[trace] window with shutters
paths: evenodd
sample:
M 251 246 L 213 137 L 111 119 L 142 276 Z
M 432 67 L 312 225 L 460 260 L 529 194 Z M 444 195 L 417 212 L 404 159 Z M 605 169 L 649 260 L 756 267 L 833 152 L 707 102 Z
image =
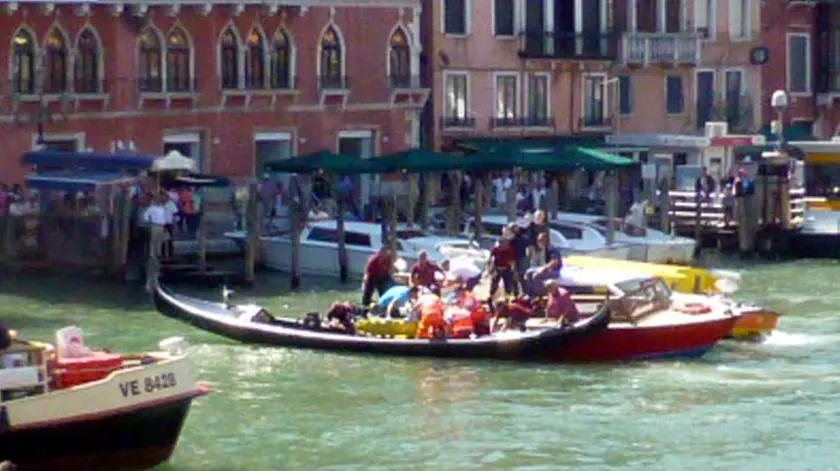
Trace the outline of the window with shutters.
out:
M 494 10 L 494 15 L 495 35 L 498 37 L 514 37 L 516 33 L 516 0 L 494 0 L 495 5 Z
M 623 115 L 630 115 L 633 111 L 633 95 L 632 80 L 631 76 L 626 75 L 618 76 L 619 100 L 619 113 Z
M 797 94 L 810 94 L 811 90 L 811 63 L 810 56 L 811 52 L 810 35 L 801 33 L 793 33 L 787 35 L 787 61 L 788 65 L 787 78 L 787 88 L 790 93 Z
M 730 14 L 729 23 L 730 37 L 734 39 L 750 39 L 750 0 L 730 0 Z
M 678 76 L 666 76 L 666 106 L 668 114 L 680 114 L 684 112 L 684 98 L 682 77 Z
M 443 31 L 445 34 L 460 35 L 465 35 L 468 31 L 468 6 L 469 0 L 443 0 L 444 8 L 443 23 Z M 484 2 L 489 0 L 480 0 Z

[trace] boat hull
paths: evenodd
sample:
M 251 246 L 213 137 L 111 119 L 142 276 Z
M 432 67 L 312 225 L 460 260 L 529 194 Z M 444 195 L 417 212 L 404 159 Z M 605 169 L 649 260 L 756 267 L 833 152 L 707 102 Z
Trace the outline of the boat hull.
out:
M 374 354 L 391 356 L 528 361 L 550 361 L 560 357 L 559 352 L 586 339 L 597 332 L 605 329 L 610 319 L 608 310 L 603 310 L 588 320 L 568 328 L 553 328 L 538 332 L 531 332 L 506 336 L 490 336 L 473 339 L 430 340 L 426 339 L 393 339 L 350 335 L 327 328 L 308 328 L 294 321 L 279 321 L 275 323 L 259 323 L 241 319 L 235 308 L 175 294 L 158 284 L 154 292 L 154 298 L 157 309 L 164 315 L 184 321 L 204 330 L 247 344 L 308 349 L 346 353 Z
M 736 339 L 742 339 L 746 340 L 760 338 L 770 334 L 777 329 L 781 314 L 758 307 L 741 311 L 741 315 L 729 333 L 729 337 Z
M 568 362 L 599 362 L 677 358 L 694 358 L 702 356 L 730 332 L 738 319 L 734 316 L 690 324 L 654 326 L 632 326 L 628 324 L 615 324 L 560 352 L 554 360 Z
M 60 469 L 79 471 L 93 470 L 128 471 L 148 469 L 168 460 L 173 452 L 195 394 L 118 412 L 69 420 L 59 423 L 46 423 L 31 427 L 0 432 L 0 457 L 15 463 L 20 471 L 50 471 Z

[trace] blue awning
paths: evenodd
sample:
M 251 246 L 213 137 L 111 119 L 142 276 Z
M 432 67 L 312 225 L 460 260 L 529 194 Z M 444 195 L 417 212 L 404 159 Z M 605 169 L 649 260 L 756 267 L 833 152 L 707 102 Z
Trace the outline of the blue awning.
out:
M 126 182 L 133 182 L 135 178 L 115 173 L 99 172 L 71 172 L 43 172 L 27 176 L 25 180 L 27 188 L 42 190 L 67 191 L 84 191 L 88 192 L 95 191 L 99 186 Z
M 120 172 L 143 171 L 151 168 L 156 157 L 151 156 L 132 154 L 116 154 L 96 152 L 70 152 L 51 150 L 39 150 L 28 152 L 22 156 L 22 164 L 35 165 L 43 169 L 82 169 L 90 171 L 107 172 Z

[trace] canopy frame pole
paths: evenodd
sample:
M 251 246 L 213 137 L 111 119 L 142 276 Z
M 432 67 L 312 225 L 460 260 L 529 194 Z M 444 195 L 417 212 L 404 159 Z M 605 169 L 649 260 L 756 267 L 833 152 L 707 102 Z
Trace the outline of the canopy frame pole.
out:
M 349 275 L 347 247 L 346 244 L 345 216 L 346 199 L 350 197 L 342 191 L 335 191 L 336 205 L 336 225 L 338 240 L 338 251 L 339 277 L 341 283 L 347 283 Z M 333 185 L 334 188 L 338 189 L 340 185 Z M 331 178 L 331 183 L 334 183 L 333 178 Z

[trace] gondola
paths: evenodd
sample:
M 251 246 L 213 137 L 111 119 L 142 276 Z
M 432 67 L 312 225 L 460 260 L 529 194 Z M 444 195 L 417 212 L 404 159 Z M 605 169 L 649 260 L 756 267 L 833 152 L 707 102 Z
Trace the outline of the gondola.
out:
M 589 336 L 605 329 L 610 321 L 610 312 L 606 309 L 600 310 L 597 314 L 570 326 L 523 332 L 507 332 L 471 339 L 442 339 L 438 340 L 386 338 L 349 334 L 339 328 L 292 319 L 276 319 L 259 306 L 216 303 L 177 294 L 159 282 L 152 293 L 156 307 L 162 314 L 191 324 L 199 328 L 242 343 L 330 351 L 389 355 L 394 356 L 475 359 L 488 359 L 550 362 L 562 357 L 565 349 L 586 340 Z

